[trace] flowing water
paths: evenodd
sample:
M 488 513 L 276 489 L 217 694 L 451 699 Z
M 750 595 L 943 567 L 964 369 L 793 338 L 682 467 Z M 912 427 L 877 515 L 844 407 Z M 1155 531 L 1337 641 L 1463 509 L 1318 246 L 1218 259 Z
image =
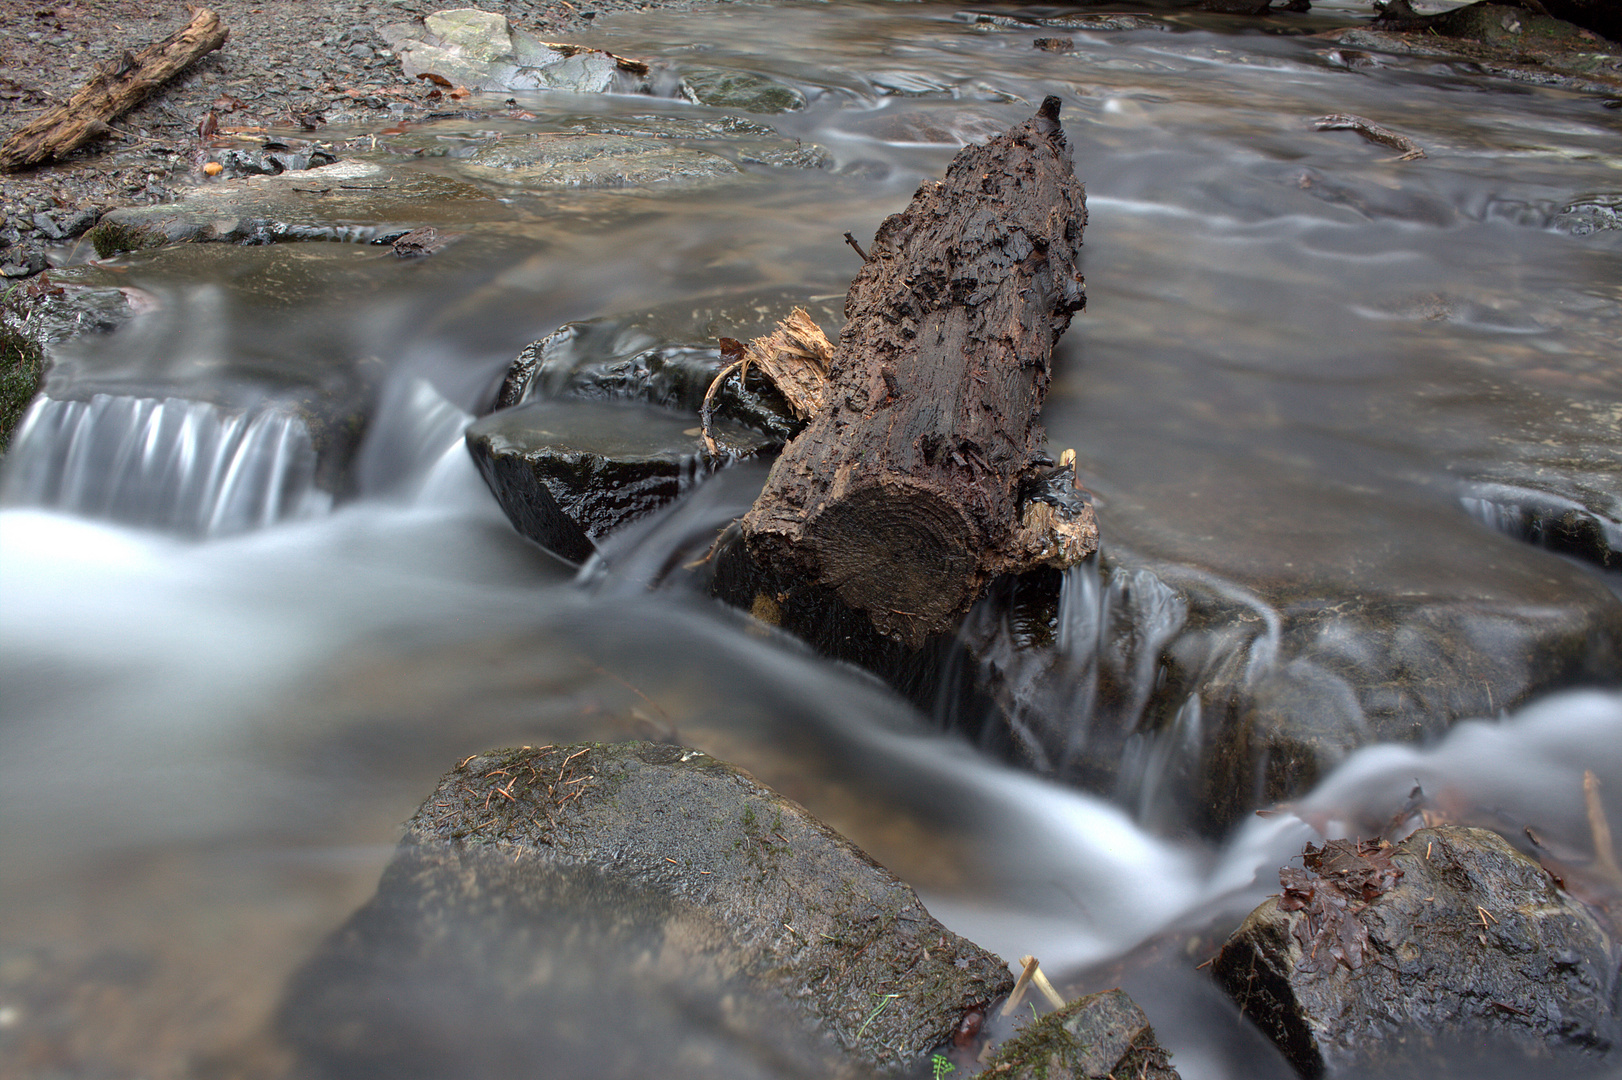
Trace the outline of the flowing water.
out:
M 175 1076 L 253 1041 L 290 973 L 373 889 L 403 822 L 451 763 L 493 745 L 671 735 L 746 767 L 838 828 L 920 890 L 934 914 L 982 945 L 1077 979 L 1162 941 L 1226 933 L 1307 839 L 1383 823 L 1414 783 L 1514 832 L 1529 822 L 1577 849 L 1587 843 L 1581 773 L 1591 768 L 1622 808 L 1622 703 L 1609 641 L 1619 604 L 1606 571 L 1514 537 L 1525 490 L 1557 472 L 1606 533 L 1622 411 L 1622 230 L 1593 227 L 1622 188 L 1618 116 L 1589 95 L 1499 81 L 1423 57 L 1358 68 L 1326 41 L 1189 15 L 1127 31 L 996 23 L 946 5 L 834 2 L 605 17 L 588 42 L 622 54 L 761 70 L 801 88 L 809 107 L 763 120 L 832 156 L 825 169 L 752 168 L 719 186 L 547 191 L 484 184 L 479 209 L 435 208 L 467 236 L 430 259 L 395 261 L 362 244 L 201 245 L 116 259 L 116 277 L 153 309 L 122 330 L 62 345 L 50 401 L 36 406 L 6 462 L 0 528 L 0 897 L 0 1076 Z M 750 500 L 759 469 L 725 472 L 577 573 L 514 534 L 461 447 L 461 432 L 520 348 L 567 320 L 786 290 L 796 297 L 838 297 L 856 268 L 844 231 L 866 238 L 959 148 L 1026 117 L 1056 92 L 1091 208 L 1084 253 L 1090 303 L 1062 343 L 1045 418 L 1053 448 L 1075 447 L 1115 571 L 1071 570 L 1058 619 L 1064 740 L 1032 734 L 1034 771 L 1012 767 L 860 672 L 825 661 L 703 598 L 648 586 Z M 1553 679 L 1519 675 L 1507 700 L 1458 691 L 1453 731 L 1415 730 L 1424 745 L 1382 743 L 1366 695 L 1344 705 L 1375 745 L 1345 755 L 1290 815 L 1243 818 L 1217 840 L 1187 827 L 1186 789 L 1216 714 L 1197 692 L 1146 723 L 1169 653 L 1193 640 L 1201 596 L 1240 614 L 1201 636 L 1205 668 L 1246 686 L 1325 670 L 1288 632 L 1304 610 L 1420 600 L 1468 612 L 1462 635 L 1513 659 L 1536 625 L 1575 610 L 1590 650 Z M 1179 953 L 1118 967 L 1189 1079 L 1286 1075 Z M 705 116 L 703 107 L 641 97 L 529 94 L 520 103 L 534 118 L 442 122 L 428 134 L 452 144 L 574 116 Z M 341 486 L 320 480 L 321 434 L 294 418 L 313 393 L 341 399 L 359 387 L 377 404 Z M 1349 111 L 1403 131 L 1429 151 L 1416 163 L 1309 119 Z M 1125 733 L 1115 774 L 1094 785 L 1064 765 L 1107 717 Z M 1314 29 L 1363 5 L 1318 3 L 1317 14 L 1271 25 Z M 1342 656 L 1362 647 L 1356 618 L 1335 624 Z M 1034 50 L 1033 36 L 1071 37 L 1073 53 Z M 456 174 L 455 156 L 413 166 L 438 179 Z

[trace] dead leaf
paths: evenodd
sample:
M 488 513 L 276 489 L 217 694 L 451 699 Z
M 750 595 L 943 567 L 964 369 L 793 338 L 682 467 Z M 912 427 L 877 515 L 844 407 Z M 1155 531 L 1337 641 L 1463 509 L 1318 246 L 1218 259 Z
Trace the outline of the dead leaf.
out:
M 417 79 L 430 82 L 437 86 L 445 88 L 452 88 L 454 84 L 447 78 L 436 73 L 428 72 L 423 72 L 418 74 Z

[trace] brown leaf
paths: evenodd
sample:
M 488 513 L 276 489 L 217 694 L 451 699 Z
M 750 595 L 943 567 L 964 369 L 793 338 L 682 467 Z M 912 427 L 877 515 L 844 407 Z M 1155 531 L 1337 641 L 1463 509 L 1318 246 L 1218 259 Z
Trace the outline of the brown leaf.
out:
M 437 86 L 448 89 L 453 87 L 454 84 L 447 78 L 436 73 L 428 72 L 422 72 L 416 77 L 420 80 L 424 80 L 432 83 Z
M 200 139 L 205 141 L 215 136 L 219 129 L 218 116 L 211 108 L 198 123 L 197 131 Z

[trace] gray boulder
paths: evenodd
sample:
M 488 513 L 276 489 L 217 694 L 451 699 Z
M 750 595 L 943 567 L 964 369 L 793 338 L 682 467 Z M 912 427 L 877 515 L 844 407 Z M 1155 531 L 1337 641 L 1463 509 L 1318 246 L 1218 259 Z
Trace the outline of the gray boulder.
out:
M 646 91 L 647 65 L 599 50 L 567 44 L 543 42 L 524 32 L 514 30 L 505 15 L 469 8 L 442 10 L 426 17 L 422 24 L 404 23 L 387 25 L 379 32 L 398 55 L 407 78 L 431 77 L 473 90 L 492 91 L 552 89 L 583 93 Z
M 509 185 L 567 187 L 617 187 L 672 183 L 694 184 L 735 177 L 741 170 L 721 155 L 678 145 L 668 140 L 612 135 L 571 135 L 539 134 L 510 137 L 472 154 L 462 170 L 472 176 Z
M 677 746 L 632 743 L 512 750 L 474 756 L 449 773 L 413 818 L 377 893 L 293 980 L 278 1022 L 305 1076 L 484 1077 L 545 1074 L 603 1077 L 855 1077 L 915 1063 L 948 1039 L 965 1014 L 1008 992 L 1013 981 L 1003 962 L 940 926 L 905 885 L 800 808 L 728 764 Z
M 1488 1065 L 1495 1071 L 1519 1061 L 1546 1075 L 1552 1064 L 1575 1073 L 1598 1066 L 1617 1041 L 1618 956 L 1615 944 L 1587 908 L 1559 888 L 1539 865 L 1517 852 L 1497 834 L 1474 828 L 1442 827 L 1418 831 L 1394 850 L 1335 843 L 1308 853 L 1308 869 L 1281 871 L 1285 892 L 1257 907 L 1230 939 L 1214 963 L 1215 977 L 1236 1002 L 1307 1078 L 1339 1073 L 1473 1075 L 1472 1068 Z

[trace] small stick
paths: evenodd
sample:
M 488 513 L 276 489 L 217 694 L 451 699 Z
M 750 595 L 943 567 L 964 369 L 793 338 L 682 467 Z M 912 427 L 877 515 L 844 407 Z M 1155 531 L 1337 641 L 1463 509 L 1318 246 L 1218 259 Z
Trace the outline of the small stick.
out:
M 1345 114 L 1332 114 L 1314 119 L 1313 124 L 1317 130 L 1353 130 L 1369 141 L 1403 152 L 1397 160 L 1402 162 L 1426 157 L 1425 151 L 1411 139 L 1358 116 Z
M 1038 968 L 1038 963 L 1032 956 L 1022 958 L 1023 969 L 1012 992 L 1011 992 L 1000 1013 L 1001 1016 L 1009 1016 L 1019 1006 Z
M 1613 878 L 1622 878 L 1622 868 L 1619 868 L 1609 824 L 1600 800 L 1598 776 L 1591 770 L 1585 770 L 1583 783 L 1585 799 L 1590 828 L 1594 841 L 1596 862 Z
M 1063 1008 L 1066 1003 L 1064 998 L 1059 994 L 1037 964 L 1033 973 L 1033 980 L 1037 988 L 1055 1008 Z M 1022 963 L 1036 964 L 1035 957 L 1026 956 L 1021 958 Z
M 872 260 L 854 237 L 850 231 L 844 233 L 844 240 L 852 247 L 865 263 Z

